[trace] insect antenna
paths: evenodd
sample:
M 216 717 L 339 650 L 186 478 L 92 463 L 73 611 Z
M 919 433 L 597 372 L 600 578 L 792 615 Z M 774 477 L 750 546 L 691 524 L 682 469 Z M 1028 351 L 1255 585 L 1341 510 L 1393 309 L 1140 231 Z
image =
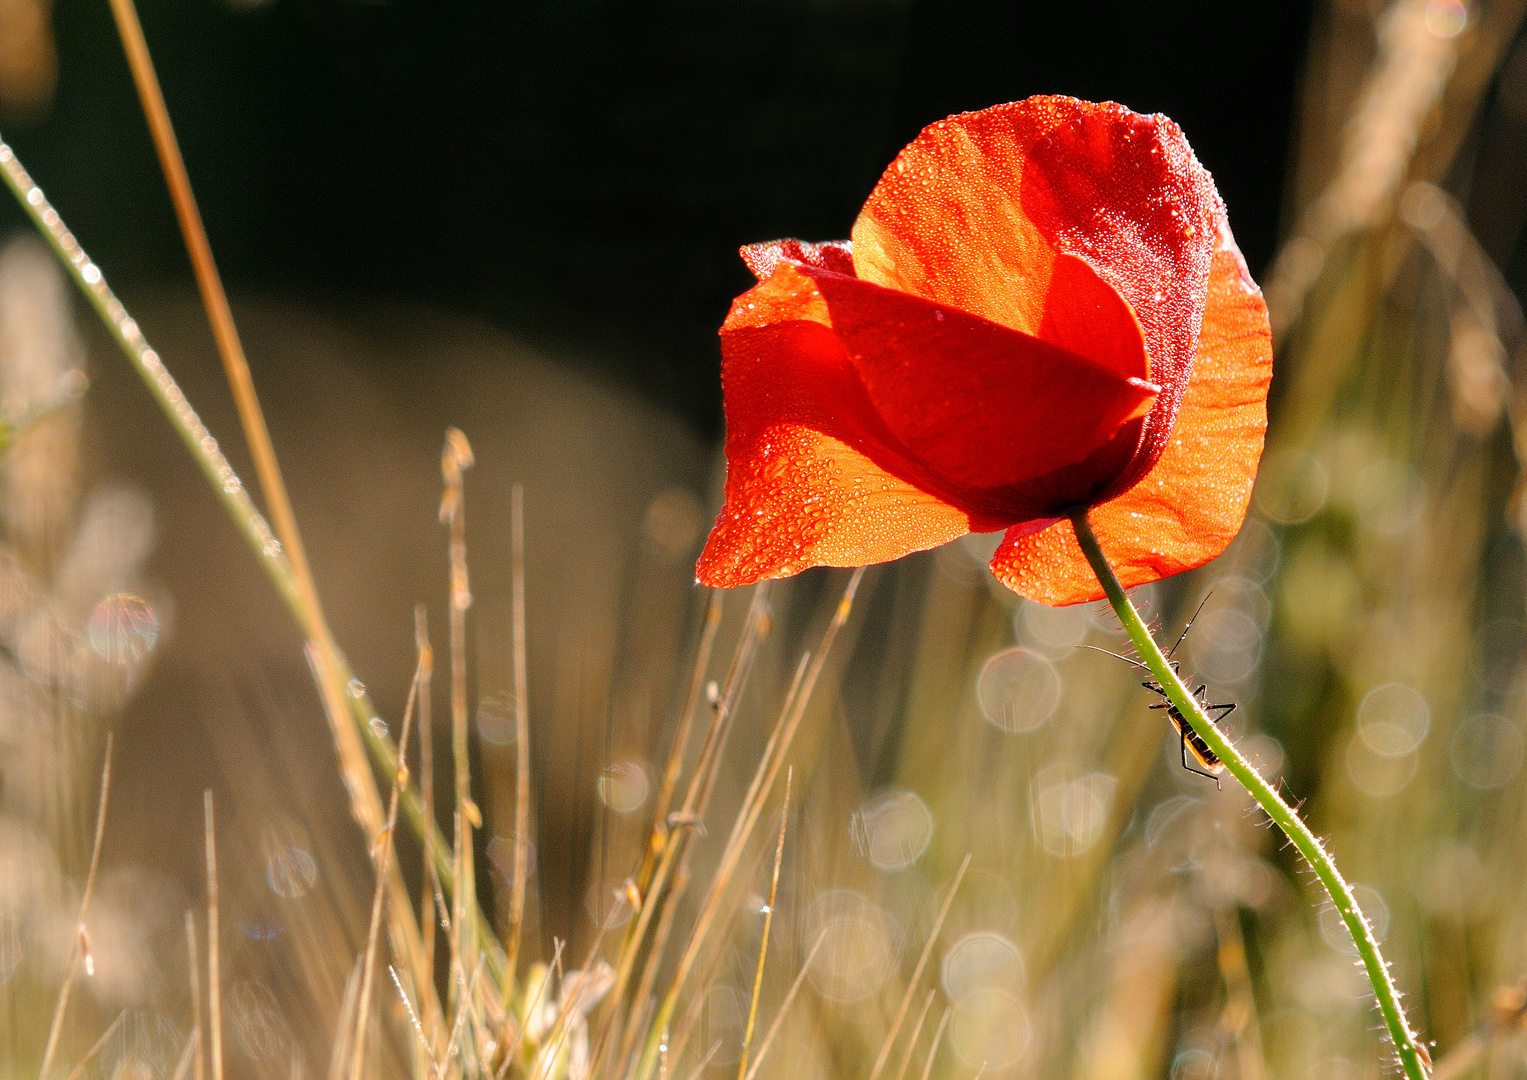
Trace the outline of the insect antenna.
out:
M 1168 659 L 1173 658 L 1176 648 L 1180 646 L 1208 600 L 1214 594 L 1212 589 L 1205 596 L 1193 613 L 1171 650 L 1166 654 Z
M 1077 645 L 1076 648 L 1088 649 L 1092 651 L 1096 651 L 1116 658 L 1144 670 L 1149 670 L 1148 666 L 1141 662 L 1123 656 L 1112 651 L 1089 645 Z

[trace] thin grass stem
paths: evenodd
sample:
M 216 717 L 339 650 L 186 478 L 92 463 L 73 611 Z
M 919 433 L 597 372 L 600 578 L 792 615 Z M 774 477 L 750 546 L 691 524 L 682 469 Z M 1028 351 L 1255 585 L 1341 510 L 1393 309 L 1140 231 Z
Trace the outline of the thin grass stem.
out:
M 211 1080 L 223 1080 L 223 1061 L 219 929 L 219 898 L 214 801 L 211 788 L 204 790 L 204 835 L 207 890 L 208 981 L 211 1067 Z
M 606 1027 L 613 1023 L 623 1001 L 625 989 L 653 916 L 671 876 L 684 865 L 681 856 L 687 849 L 694 831 L 702 826 L 696 811 L 705 773 L 715 756 L 714 751 L 722 740 L 721 732 L 730 715 L 731 704 L 736 700 L 739 684 L 751 669 L 752 660 L 766 631 L 767 583 L 761 583 L 755 589 L 729 669 L 680 811 L 663 819 L 662 828 L 666 830 L 656 868 L 643 895 L 642 905 L 625 937 L 616 965 L 616 972 Z M 637 1029 L 629 1025 L 618 1056 L 623 1060 L 629 1053 Z M 695 678 L 703 679 L 703 668 L 697 664 Z
M 775 907 L 789 814 L 793 774 L 793 767 L 787 771 L 786 785 L 781 813 L 781 822 L 777 844 L 769 894 L 761 936 L 759 954 L 748 1017 L 745 1028 L 736 1080 L 745 1080 L 747 1072 L 748 1054 L 755 1026 L 771 927 Z
M 80 1061 L 68 1075 L 67 1080 L 79 1080 L 84 1074 L 86 1068 L 99 1052 L 127 1015 L 124 1008 L 102 1033 Z
M 200 1054 L 197 1048 L 200 1040 L 198 1031 L 194 1030 L 187 1039 L 186 1045 L 170 1080 L 184 1080 L 191 1068 L 193 1059 L 200 1059 Z
M 432 712 L 433 648 L 429 637 L 427 611 L 423 603 L 415 606 L 415 647 L 421 661 L 421 670 L 416 684 L 418 688 L 420 786 L 424 821 L 431 826 L 420 830 L 422 840 L 423 886 L 420 902 L 419 921 L 421 935 L 422 971 L 416 974 L 428 979 L 428 989 L 415 987 L 421 998 L 422 1026 L 429 1032 L 435 1031 L 439 1021 L 434 985 L 436 936 L 435 897 L 441 893 L 434 847 L 436 835 L 433 794 L 434 776 Z M 435 1049 L 426 1040 L 426 1046 L 432 1058 Z M 404 744 L 400 760 L 407 756 Z
M 98 809 L 90 861 L 76 924 L 76 930 L 59 995 L 56 1001 L 39 1077 L 46 1080 L 58 1046 L 78 964 L 88 944 L 86 918 L 95 887 L 102 848 L 109 797 L 114 744 L 113 732 L 107 732 Z
M 350 1075 L 352 1080 L 360 1080 L 363 1074 L 366 1036 L 378 941 L 380 934 L 384 899 L 393 846 L 393 835 L 397 819 L 400 789 L 407 781 L 407 768 L 400 756 L 400 763 L 389 800 L 388 817 L 382 835 L 374 842 L 381 848 L 375 855 L 376 874 L 355 1024 L 355 1038 Z M 418 652 L 416 670 L 405 707 L 399 741 L 401 747 L 408 746 L 420 685 L 429 661 L 422 647 Z
M 195 1080 L 205 1080 L 205 1041 L 203 1037 L 203 1022 L 200 983 L 199 952 L 194 914 L 188 909 L 185 913 L 185 925 L 188 956 L 188 973 L 193 1019 L 193 1044 L 195 1048 Z
M 637 1080 L 648 1080 L 656 1061 L 656 1033 L 668 1026 L 679 995 L 706 936 L 759 814 L 796 733 L 837 635 L 846 622 L 865 572 L 862 566 L 854 569 L 809 667 L 802 667 L 764 752 L 734 824 L 694 930 L 679 962 L 673 983 L 660 1008 L 637 1072 Z M 687 1034 L 687 1024 L 677 1043 L 681 1047 Z
M 903 1053 L 902 1059 L 896 1074 L 896 1080 L 904 1080 L 925 1020 L 937 993 L 937 989 L 930 989 L 925 999 L 924 1004 L 919 1013 Z
M 806 978 L 814 960 L 826 937 L 826 930 L 821 930 L 818 934 L 801 967 L 785 996 L 767 1033 L 759 1048 L 758 1054 L 748 1071 L 745 1080 L 754 1080 L 766 1056 L 782 1026 L 791 1006 Z
M 328 704 L 345 700 L 338 688 L 353 684 L 353 677 L 345 677 L 336 644 L 326 620 L 284 480 L 225 291 L 217 267 L 133 0 L 109 0 L 171 198 L 258 480 L 274 525 L 274 532 L 286 554 L 304 631 L 324 659 L 314 670 L 336 682 L 323 696 L 355 817 L 370 840 L 380 826 L 381 800 L 361 742 L 348 728 L 345 717 L 348 709 L 333 710 Z M 418 929 L 398 926 L 399 919 L 411 919 L 411 903 L 394 910 L 395 932 L 402 934 L 415 976 L 422 966 Z
M 631 1000 L 630 1015 L 638 1018 L 646 1009 L 662 966 L 662 962 L 681 901 L 690 881 L 690 874 L 687 867 L 681 867 L 674 879 L 673 886 L 661 896 L 662 907 L 636 993 Z M 641 1024 L 630 1024 L 621 1037 L 619 1059 L 624 1061 L 630 1058 L 642 1028 Z
M 1163 654 L 1138 614 L 1109 563 L 1087 519 L 1084 508 L 1070 515 L 1077 540 L 1125 629 L 1145 663 L 1171 703 L 1287 837 L 1313 869 L 1353 939 L 1407 1080 L 1425 1080 L 1430 1058 L 1410 1026 L 1372 930 L 1330 854 L 1293 809 L 1252 766 L 1206 714 Z
M 314 663 L 315 676 L 332 685 L 321 686 L 354 814 L 368 835 L 379 829 L 383 814 L 373 775 L 353 752 L 356 733 L 379 772 L 391 776 L 397 769 L 397 750 L 383 728 L 370 722 L 378 713 L 344 656 L 336 649 L 323 649 L 324 629 L 313 622 L 286 550 L 250 497 L 245 486 L 138 325 L 111 290 L 98 264 L 93 262 L 9 146 L 0 139 L 0 180 L 4 181 L 139 374 L 255 556 L 282 601 L 314 648 L 330 653 L 327 663 Z M 454 894 L 455 878 L 451 848 L 412 790 L 406 790 L 401 805 L 409 824 L 421 835 L 432 829 L 430 848 L 435 854 L 435 868 L 444 891 Z M 477 934 L 484 943 L 490 972 L 501 973 L 503 956 L 490 927 L 479 912 Z M 347 705 L 353 723 L 349 728 L 337 721 Z
M 453 764 L 456 806 L 454 847 L 458 887 L 453 898 L 454 948 L 461 969 L 476 952 L 473 940 L 475 904 L 473 827 L 482 824 L 471 797 L 467 704 L 466 613 L 472 602 L 468 575 L 465 522 L 464 472 L 473 466 L 474 458 L 466 437 L 458 428 L 449 428 L 442 452 L 442 474 L 445 484 L 439 517 L 449 530 L 451 703 Z M 475 991 L 475 984 L 466 986 L 468 993 Z
M 962 861 L 930 931 L 913 973 L 910 979 L 891 1027 L 883 1044 L 870 1075 L 870 1080 L 878 1080 L 901 1028 L 913 997 L 931 955 L 951 906 L 972 860 L 972 855 L 968 852 Z
M 511 488 L 511 632 L 516 732 L 516 783 L 513 879 L 510 898 L 503 991 L 507 1014 L 515 983 L 525 908 L 528 865 L 530 792 L 530 766 L 527 657 L 525 607 L 525 571 L 523 486 L 516 482 Z
M 950 1007 L 946 1007 L 935 1031 L 921 1075 L 919 1080 L 929 1080 L 934 1062 L 953 1011 Z

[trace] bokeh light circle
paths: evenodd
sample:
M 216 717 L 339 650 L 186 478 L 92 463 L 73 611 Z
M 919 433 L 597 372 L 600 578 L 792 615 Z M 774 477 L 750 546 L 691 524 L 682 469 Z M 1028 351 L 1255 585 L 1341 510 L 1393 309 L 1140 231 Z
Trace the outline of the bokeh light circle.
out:
M 1518 775 L 1527 751 L 1527 740 L 1518 726 L 1506 718 L 1491 714 L 1479 714 L 1467 720 L 1457 728 L 1449 742 L 1449 756 L 1455 775 L 1466 785 L 1479 790 L 1491 790 L 1505 786 Z
M 1376 753 L 1392 757 L 1413 753 L 1429 733 L 1430 709 L 1424 697 L 1412 687 L 1401 683 L 1387 683 L 1370 690 L 1359 705 L 1356 716 L 1358 731 L 1365 743 Z
M 160 633 L 159 619 L 151 605 L 141 597 L 126 592 L 105 597 L 94 608 L 87 622 L 87 639 L 93 651 L 107 662 L 125 666 L 139 663 L 153 650 Z
M 925 802 L 914 792 L 902 790 L 875 793 L 863 802 L 851 819 L 851 834 L 858 852 L 879 870 L 898 871 L 911 867 L 928 847 L 934 832 L 933 816 Z
M 953 1001 L 959 1001 L 974 992 L 991 989 L 1015 992 L 1022 987 L 1025 976 L 1024 962 L 1018 947 L 1004 935 L 988 930 L 967 933 L 956 941 L 944 955 L 941 970 L 941 981 L 946 994 Z
M 955 1054 L 968 1066 L 989 1072 L 998 1072 L 1014 1064 L 1028 1050 L 1032 1035 L 1031 1024 L 1026 1011 L 1016 998 L 1003 990 L 987 989 L 973 992 L 958 1001 L 951 1012 L 948 1037 Z
M 878 989 L 890 975 L 898 958 L 898 945 L 894 927 L 888 915 L 857 892 L 841 889 L 824 892 L 814 899 L 803 916 L 802 948 L 809 952 L 820 938 L 808 972 L 809 982 L 822 997 L 842 1003 L 859 1000 Z
M 1028 732 L 1040 728 L 1055 712 L 1061 699 L 1061 679 L 1052 661 L 1031 649 L 1019 647 L 993 654 L 984 664 L 977 681 L 977 697 L 983 715 L 992 725 L 1009 734 Z

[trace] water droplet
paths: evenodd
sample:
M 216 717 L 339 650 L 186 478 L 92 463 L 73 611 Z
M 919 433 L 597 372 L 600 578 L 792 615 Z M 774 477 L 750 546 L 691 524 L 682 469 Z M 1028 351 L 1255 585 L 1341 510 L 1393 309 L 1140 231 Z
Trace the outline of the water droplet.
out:
M 388 723 L 379 716 L 374 716 L 368 721 L 368 725 L 373 734 L 379 738 L 386 738 L 389 733 Z

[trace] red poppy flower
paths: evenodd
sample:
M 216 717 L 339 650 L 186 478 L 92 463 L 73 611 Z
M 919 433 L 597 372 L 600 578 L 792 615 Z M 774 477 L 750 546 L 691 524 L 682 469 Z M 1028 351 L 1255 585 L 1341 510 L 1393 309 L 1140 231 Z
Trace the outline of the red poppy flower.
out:
M 1266 309 L 1235 244 L 1211 179 L 1171 120 L 1064 97 L 1040 97 L 949 118 L 927 128 L 891 164 L 857 218 L 850 241 L 816 245 L 788 240 L 742 249 L 760 284 L 736 300 L 721 330 L 728 461 L 725 503 L 698 563 L 701 583 L 732 587 L 821 565 L 856 565 L 893 559 L 977 531 L 1007 530 L 991 564 L 998 579 L 1026 597 L 1054 605 L 1093 600 L 1103 595 L 1064 514 L 1081 505 L 1126 587 L 1196 567 L 1220 553 L 1242 524 L 1262 446 L 1272 356 Z

